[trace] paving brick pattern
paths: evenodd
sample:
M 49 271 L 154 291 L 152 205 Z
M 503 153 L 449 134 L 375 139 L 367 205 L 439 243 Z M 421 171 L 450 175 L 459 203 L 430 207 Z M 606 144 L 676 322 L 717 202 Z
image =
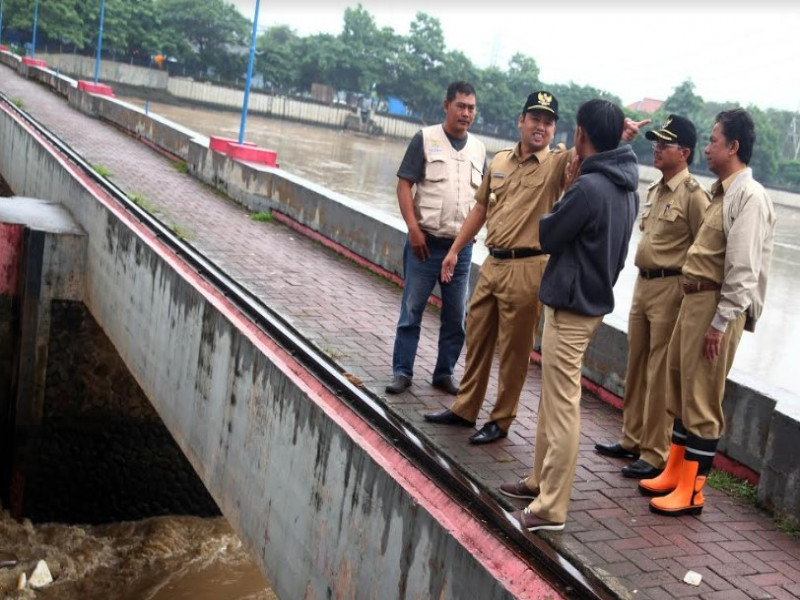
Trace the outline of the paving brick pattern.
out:
M 25 109 L 80 152 L 91 164 L 109 168 L 112 181 L 127 192 L 139 194 L 161 211 L 164 220 L 183 229 L 198 248 L 287 318 L 312 341 L 379 395 L 389 380 L 394 331 L 400 300 L 400 289 L 281 225 L 251 221 L 244 209 L 177 170 L 164 158 L 116 129 L 71 110 L 62 99 L 0 65 L 0 90 L 10 97 L 23 99 Z M 583 570 L 608 581 L 621 598 L 731 600 L 750 598 L 800 598 L 800 541 L 779 531 L 768 514 L 712 489 L 707 489 L 705 511 L 698 517 L 666 518 L 649 513 L 647 500 L 636 492 L 636 482 L 620 476 L 621 461 L 598 456 L 593 450 L 594 442 L 615 440 L 621 428 L 620 412 L 587 393 L 583 394 L 580 455 L 566 530 L 541 535 Z M 450 406 L 452 398 L 428 385 L 436 351 L 437 316 L 433 310 L 425 315 L 414 384 L 406 394 L 385 397 L 387 406 L 408 421 L 489 491 L 529 472 L 541 383 L 539 367 L 531 364 L 517 418 L 507 439 L 486 447 L 472 447 L 465 441 L 471 430 L 430 425 L 422 419 L 423 412 Z M 697 571 L 704 578 L 698 587 L 682 583 L 687 570 Z M 514 503 L 494 493 L 511 510 L 520 508 L 525 502 Z M 489 398 L 494 398 L 496 370 L 490 383 Z M 485 407 L 479 418 L 479 426 L 489 414 Z M 463 356 L 455 375 L 462 374 Z

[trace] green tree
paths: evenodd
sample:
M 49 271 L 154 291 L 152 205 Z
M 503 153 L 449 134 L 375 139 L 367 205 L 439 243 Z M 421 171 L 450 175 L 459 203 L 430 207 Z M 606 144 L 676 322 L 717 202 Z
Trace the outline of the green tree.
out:
M 443 69 L 445 54 L 444 38 L 440 21 L 419 11 L 410 27 L 410 33 L 405 40 L 405 52 L 400 57 L 397 69 L 397 80 L 398 88 L 403 91 L 401 96 L 412 110 L 421 115 L 425 121 L 438 120 L 441 116 L 441 104 L 443 96 L 443 90 L 449 83 Z
M 158 13 L 165 31 L 169 36 L 171 54 L 176 55 L 189 66 L 198 71 L 205 71 L 210 68 L 220 72 L 232 67 L 240 72 L 246 64 L 246 56 L 250 43 L 251 22 L 238 12 L 233 4 L 220 0 L 155 0 Z M 231 61 L 230 54 L 235 54 L 239 56 L 237 60 Z
M 702 98 L 694 93 L 695 85 L 691 80 L 687 79 L 675 88 L 662 107 L 665 117 L 669 114 L 676 114 L 684 117 L 696 124 L 699 116 L 702 112 L 704 102 Z
M 266 32 L 257 38 L 258 61 L 256 63 L 257 71 L 261 73 L 268 86 L 280 92 L 293 92 L 299 90 L 299 66 L 296 58 L 303 42 L 292 29 L 285 25 L 280 25 L 266 29 Z
M 509 93 L 518 99 L 518 103 L 522 103 L 527 96 L 532 92 L 542 87 L 539 78 L 539 67 L 534 59 L 517 52 L 512 57 L 509 63 L 507 76 Z
M 77 0 L 53 0 L 39 3 L 37 25 L 37 44 L 51 42 L 61 45 L 73 45 L 79 49 L 83 49 L 88 40 L 87 32 L 76 9 Z M 5 0 L 4 5 L 4 34 L 9 31 L 17 30 L 23 33 L 23 38 L 31 42 L 33 32 L 34 10 L 35 5 L 33 0 Z

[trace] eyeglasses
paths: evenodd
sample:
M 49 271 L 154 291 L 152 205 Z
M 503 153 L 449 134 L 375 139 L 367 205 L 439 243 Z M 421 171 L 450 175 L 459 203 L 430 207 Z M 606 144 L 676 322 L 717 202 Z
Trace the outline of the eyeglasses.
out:
M 674 143 L 669 143 L 662 141 L 654 142 L 653 141 L 652 146 L 653 150 L 657 150 L 662 151 L 668 148 L 681 148 L 680 144 Z

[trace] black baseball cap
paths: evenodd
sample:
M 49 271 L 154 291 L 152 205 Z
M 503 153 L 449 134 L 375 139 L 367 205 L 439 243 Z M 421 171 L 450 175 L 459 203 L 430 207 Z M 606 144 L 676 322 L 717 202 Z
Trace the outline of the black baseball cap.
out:
M 645 135 L 646 139 L 653 141 L 657 141 L 662 140 L 668 143 L 675 143 L 680 146 L 688 148 L 693 151 L 695 147 L 697 139 L 696 129 L 691 121 L 683 117 L 677 115 L 671 114 L 659 129 L 647 131 Z
M 544 91 L 536 91 L 529 95 L 521 113 L 524 114 L 536 110 L 541 110 L 551 113 L 558 121 L 558 102 L 551 92 Z

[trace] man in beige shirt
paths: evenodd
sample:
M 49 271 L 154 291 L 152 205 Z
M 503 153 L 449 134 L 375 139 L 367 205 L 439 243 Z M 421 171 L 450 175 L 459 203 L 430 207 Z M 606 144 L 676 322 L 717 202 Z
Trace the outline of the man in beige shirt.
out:
M 669 417 L 674 420 L 672 440 L 665 470 L 657 477 L 640 481 L 639 488 L 642 495 L 655 496 L 650 503 L 650 511 L 671 516 L 700 513 L 705 505 L 702 490 L 713 461 L 724 424 L 722 405 L 726 379 L 744 328 L 753 331 L 763 307 L 771 259 L 776 218 L 772 202 L 763 187 L 753 179 L 752 171 L 748 168 L 756 136 L 753 120 L 746 110 L 739 108 L 719 112 L 704 153 L 709 167 L 719 178 L 712 187 L 711 203 L 682 268 L 684 296 L 668 350 L 667 407 Z
M 623 411 L 622 435 L 617 443 L 607 444 L 597 443 L 595 448 L 598 453 L 617 458 L 636 458 L 635 462 L 622 468 L 622 476 L 639 479 L 656 477 L 663 470 L 668 452 L 672 422 L 667 418 L 664 391 L 666 383 L 666 353 L 683 296 L 681 272 L 688 248 L 694 240 L 709 202 L 708 194 L 689 172 L 688 167 L 693 160 L 697 138 L 695 127 L 687 118 L 671 114 L 659 129 L 648 131 L 644 136 L 653 142 L 653 163 L 663 176 L 651 185 L 641 215 L 639 227 L 641 234 L 635 258 L 638 273 L 628 320 L 628 354 Z

